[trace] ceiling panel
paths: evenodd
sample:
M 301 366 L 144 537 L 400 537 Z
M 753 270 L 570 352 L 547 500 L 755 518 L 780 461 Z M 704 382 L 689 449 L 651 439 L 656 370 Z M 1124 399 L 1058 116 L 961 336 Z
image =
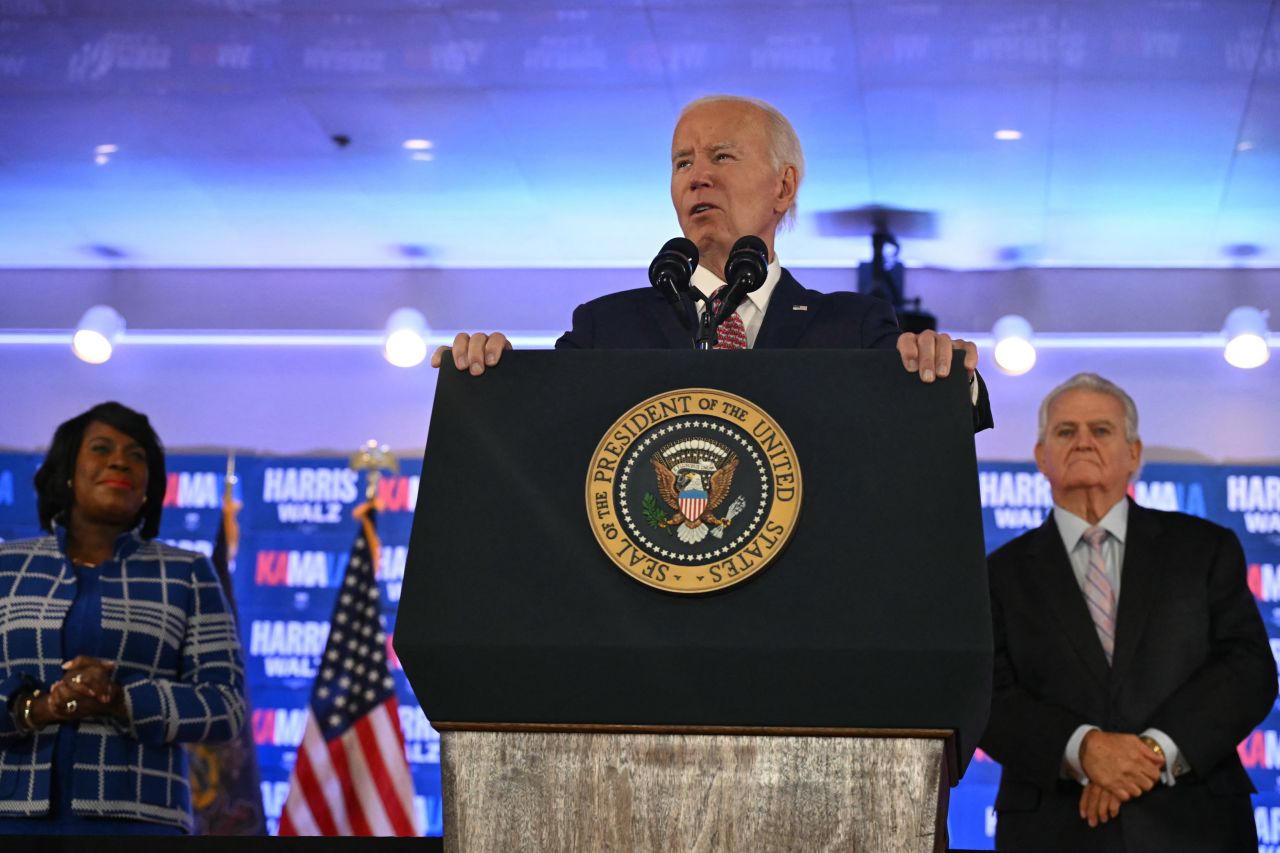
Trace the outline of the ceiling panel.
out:
M 1273 7 L 1271 0 L 1128 0 L 1119 3 L 1108 0 L 1069 0 L 1061 6 L 1061 38 L 1064 47 L 1059 77 L 1066 81 L 1091 81 L 1103 83 L 1145 81 L 1158 85 L 1170 83 L 1247 83 L 1254 73 L 1258 47 Z
M 790 264 L 846 264 L 866 240 L 824 234 L 809 215 L 878 203 L 932 213 L 936 236 L 908 242 L 912 260 L 953 267 L 1029 264 L 1280 265 L 1280 0 L 1050 0 L 733 2 L 726 0 L 206 0 L 0 0 L 0 266 L 151 266 L 643 265 L 676 225 L 668 201 L 670 132 L 680 106 L 700 94 L 731 92 L 765 98 L 790 115 L 805 145 L 808 171 L 798 227 L 779 244 Z M 407 139 L 429 140 L 427 151 L 405 150 Z M 997 141 L 996 130 L 1019 130 L 1018 140 Z M 119 147 L 95 165 L 96 145 Z

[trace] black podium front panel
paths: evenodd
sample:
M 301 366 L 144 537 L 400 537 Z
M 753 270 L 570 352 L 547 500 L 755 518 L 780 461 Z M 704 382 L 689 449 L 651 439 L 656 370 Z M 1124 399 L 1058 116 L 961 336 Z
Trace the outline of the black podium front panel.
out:
M 928 728 L 958 728 L 965 762 L 986 720 L 991 666 L 991 633 L 969 393 L 962 370 L 931 386 L 904 372 L 896 353 L 856 351 L 593 351 L 508 353 L 499 367 L 478 378 L 442 369 L 429 434 L 395 640 L 397 652 L 429 719 L 440 721 Z M 685 597 L 644 586 L 614 566 L 596 541 L 587 520 L 584 491 L 593 451 L 616 419 L 649 396 L 685 388 L 713 388 L 746 398 L 770 414 L 792 441 L 803 475 L 803 502 L 791 542 L 774 562 L 748 581 L 720 592 Z

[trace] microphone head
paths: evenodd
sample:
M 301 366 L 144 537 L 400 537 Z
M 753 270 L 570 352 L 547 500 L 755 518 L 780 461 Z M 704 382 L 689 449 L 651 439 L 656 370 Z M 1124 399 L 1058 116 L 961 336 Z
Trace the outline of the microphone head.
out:
M 740 281 L 744 284 L 742 293 L 749 293 L 762 286 L 768 273 L 768 250 L 762 239 L 754 235 L 748 235 L 741 238 L 734 244 L 725 266 L 725 282 L 737 286 Z
M 696 244 L 691 240 L 682 236 L 667 241 L 662 248 L 661 252 L 664 253 L 670 251 L 675 252 L 687 259 L 691 269 L 696 267 L 699 260 L 699 251 Z
M 649 267 L 649 279 L 652 285 L 670 299 L 677 297 L 679 293 L 687 292 L 690 279 L 698 264 L 699 254 L 697 247 L 691 240 L 683 237 L 677 237 L 666 242 Z

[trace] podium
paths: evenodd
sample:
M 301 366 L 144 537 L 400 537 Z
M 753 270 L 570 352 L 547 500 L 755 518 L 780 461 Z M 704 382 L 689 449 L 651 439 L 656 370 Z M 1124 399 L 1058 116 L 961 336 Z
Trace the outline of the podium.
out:
M 480 379 L 445 369 L 440 372 L 397 621 L 395 649 L 426 714 L 440 733 L 446 850 L 832 849 L 878 851 L 945 850 L 947 793 L 963 772 L 986 722 L 991 678 L 991 627 L 968 386 L 958 359 L 951 377 L 928 386 L 904 371 L 895 352 L 826 350 L 690 352 L 688 351 L 513 352 Z M 770 563 L 741 583 L 699 594 L 676 594 L 638 581 L 609 559 L 589 520 L 593 455 L 625 414 L 646 399 L 689 389 L 713 389 L 752 402 L 785 432 L 804 480 L 791 538 Z

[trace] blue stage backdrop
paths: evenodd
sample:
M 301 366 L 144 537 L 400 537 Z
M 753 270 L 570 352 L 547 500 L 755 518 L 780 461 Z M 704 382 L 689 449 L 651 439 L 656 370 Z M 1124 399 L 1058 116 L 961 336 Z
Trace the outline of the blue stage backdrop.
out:
M 237 461 L 242 541 L 235 569 L 235 586 L 253 710 L 253 729 L 261 763 L 264 804 L 270 827 L 275 830 L 305 720 L 307 699 L 328 631 L 328 620 L 356 530 L 350 511 L 362 500 L 364 485 L 340 457 L 240 457 Z M 1236 531 L 1248 558 L 1248 577 L 1276 651 L 1280 652 L 1280 467 L 1150 464 L 1130 491 L 1141 505 L 1205 516 Z M 217 529 L 225 466 L 223 456 L 171 455 L 162 537 L 180 546 L 210 554 Z M 1043 521 L 1052 504 L 1048 485 L 1031 463 L 980 463 L 980 486 L 987 549 L 991 550 Z M 380 488 L 387 510 L 378 518 L 383 547 L 378 574 L 388 636 L 394 629 L 412 517 L 419 494 L 420 461 L 406 461 L 399 476 L 384 477 Z M 401 721 L 416 788 L 418 817 L 429 835 L 442 833 L 438 740 L 391 654 L 390 658 L 400 683 Z M 1261 851 L 1280 847 L 1280 712 L 1274 711 L 1238 748 L 1259 792 L 1254 799 Z M 980 752 L 951 800 L 950 835 L 953 847 L 990 849 L 996 820 L 992 808 L 1000 767 Z M 41 458 L 35 454 L 0 454 L 0 538 L 37 535 L 35 502 L 30 480 Z

